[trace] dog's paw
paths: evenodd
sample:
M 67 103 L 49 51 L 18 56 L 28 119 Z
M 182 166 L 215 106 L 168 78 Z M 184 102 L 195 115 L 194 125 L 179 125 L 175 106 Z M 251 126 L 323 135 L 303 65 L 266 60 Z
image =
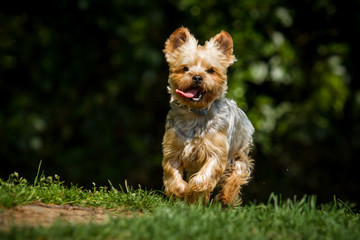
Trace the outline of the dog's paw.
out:
M 176 182 L 172 182 L 172 184 L 166 187 L 165 190 L 165 194 L 169 197 L 171 197 L 179 199 L 184 199 L 186 196 L 187 191 L 188 193 L 188 184 L 184 181 L 178 181 Z
M 186 197 L 185 197 L 187 202 L 191 204 L 194 204 L 199 202 L 205 205 L 209 201 L 210 195 L 210 193 L 208 192 L 198 192 L 192 191 L 194 192 L 187 192 Z

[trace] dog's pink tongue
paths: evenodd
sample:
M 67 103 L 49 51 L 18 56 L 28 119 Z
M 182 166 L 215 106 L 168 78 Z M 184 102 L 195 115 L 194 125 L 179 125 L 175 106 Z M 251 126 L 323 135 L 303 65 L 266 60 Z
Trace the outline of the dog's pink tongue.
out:
M 191 88 L 189 89 L 184 92 L 178 89 L 176 89 L 176 93 L 177 93 L 182 96 L 187 98 L 191 98 L 195 97 L 198 91 L 196 88 Z

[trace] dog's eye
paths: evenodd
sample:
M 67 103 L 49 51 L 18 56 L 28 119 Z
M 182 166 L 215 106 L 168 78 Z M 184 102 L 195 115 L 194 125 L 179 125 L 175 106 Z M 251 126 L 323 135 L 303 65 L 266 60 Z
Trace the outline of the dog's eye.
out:
M 189 72 L 189 68 L 187 67 L 183 67 L 183 71 L 187 72 L 188 70 Z
M 211 69 L 206 70 L 207 73 L 212 74 L 215 72 L 213 68 L 209 68 Z

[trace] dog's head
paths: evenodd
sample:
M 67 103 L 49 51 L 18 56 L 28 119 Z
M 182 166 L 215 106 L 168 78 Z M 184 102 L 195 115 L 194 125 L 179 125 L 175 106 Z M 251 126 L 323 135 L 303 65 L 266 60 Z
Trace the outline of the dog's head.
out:
M 218 34 L 206 42 L 204 46 L 198 45 L 198 41 L 190 33 L 187 28 L 181 27 L 174 31 L 166 42 L 164 51 L 166 59 L 169 64 L 170 69 L 169 80 L 169 90 L 173 100 L 177 100 L 180 104 L 188 106 L 191 109 L 201 109 L 208 108 L 214 100 L 222 97 L 225 93 L 227 89 L 227 68 L 236 61 L 233 51 L 233 41 L 230 35 L 226 32 L 222 31 Z

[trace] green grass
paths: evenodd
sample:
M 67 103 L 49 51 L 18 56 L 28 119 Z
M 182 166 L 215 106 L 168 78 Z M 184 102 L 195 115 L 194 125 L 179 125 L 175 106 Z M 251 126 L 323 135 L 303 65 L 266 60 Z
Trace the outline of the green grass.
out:
M 78 206 L 89 206 L 107 208 L 125 208 L 136 213 L 141 212 L 145 214 L 135 214 L 129 217 L 120 215 L 112 218 L 108 223 L 100 224 L 65 224 L 60 221 L 56 222 L 50 227 L 22 228 L 14 227 L 7 231 L 0 231 L 0 239 L 84 239 L 88 240 L 97 239 L 218 239 L 360 239 L 360 216 L 352 211 L 348 205 L 334 198 L 334 202 L 317 206 L 315 197 L 307 197 L 282 200 L 279 196 L 272 194 L 269 198 L 268 203 L 250 204 L 233 209 L 223 209 L 217 204 L 210 204 L 210 206 L 190 205 L 164 198 L 161 193 L 128 187 L 116 189 L 110 182 L 109 187 L 94 187 L 90 191 L 76 186 L 66 187 L 60 180 L 58 176 L 52 177 L 38 176 L 32 184 L 15 173 L 10 176 L 8 180 L 0 180 L 0 205 L 3 211 L 13 206 L 38 201 L 45 203 L 66 204 Z
M 128 186 L 125 182 L 125 191 L 120 186 L 120 191 L 112 186 L 113 185 L 109 181 L 110 187 L 96 187 L 95 182 L 93 188 L 89 190 L 75 185 L 68 187 L 61 181 L 59 176 L 55 175 L 54 177 L 50 176 L 46 177 L 43 175 L 36 177 L 33 184 L 29 183 L 26 179 L 19 177 L 18 172 L 10 175 L 9 179 L 6 181 L 0 179 L 0 205 L 4 208 L 9 208 L 17 205 L 21 205 L 38 201 L 45 203 L 91 207 L 100 207 L 110 209 L 124 207 L 130 210 L 143 211 L 148 211 L 165 202 L 164 198 L 159 194 L 153 191 L 147 191 L 140 188 L 136 190 Z

